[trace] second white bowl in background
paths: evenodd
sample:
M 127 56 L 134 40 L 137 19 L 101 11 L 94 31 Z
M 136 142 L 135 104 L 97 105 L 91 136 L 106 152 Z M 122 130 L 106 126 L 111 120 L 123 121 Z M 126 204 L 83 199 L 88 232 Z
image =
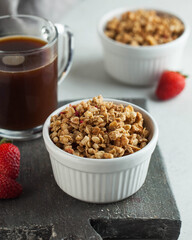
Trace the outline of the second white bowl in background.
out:
M 178 38 L 168 43 L 152 46 L 137 46 L 137 47 L 115 41 L 106 36 L 104 32 L 107 22 L 115 17 L 119 18 L 121 14 L 127 11 L 134 11 L 127 8 L 122 8 L 118 9 L 115 9 L 103 16 L 98 26 L 98 31 L 101 41 L 103 47 L 104 57 L 104 62 L 106 70 L 112 77 L 119 81 L 129 84 L 134 85 L 138 85 L 142 86 L 151 85 L 155 84 L 158 80 L 160 75 L 165 70 L 178 70 L 182 54 L 190 32 L 189 27 L 185 21 L 180 17 L 175 14 L 155 9 L 157 12 L 164 13 L 177 18 L 181 20 L 185 28 L 183 34 Z

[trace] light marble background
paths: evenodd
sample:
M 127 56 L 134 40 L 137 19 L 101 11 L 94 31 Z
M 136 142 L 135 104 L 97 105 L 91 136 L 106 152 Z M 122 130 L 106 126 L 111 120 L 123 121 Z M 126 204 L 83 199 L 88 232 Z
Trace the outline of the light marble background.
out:
M 192 47 L 191 45 L 192 39 L 191 35 L 184 53 L 180 70 L 189 75 L 189 77 L 186 81 L 186 87 L 182 93 L 177 97 L 171 100 L 165 102 L 157 101 L 154 97 L 154 93 L 155 87 L 147 87 L 145 88 L 129 86 L 118 82 L 108 76 L 104 69 L 103 63 L 102 48 L 97 33 L 97 25 L 102 15 L 112 9 L 125 6 L 128 7 L 141 8 L 146 7 L 153 8 L 159 8 L 173 11 L 184 17 L 192 27 L 192 0 L 98 0 L 54 0 L 55 6 L 50 0 L 51 8 L 47 1 L 43 0 L 39 1 L 22 1 L 21 1 L 17 8 L 19 13 L 27 13 L 36 14 L 46 17 L 55 22 L 59 22 L 70 26 L 75 36 L 75 51 L 74 62 L 70 73 L 64 81 L 59 87 L 59 100 L 72 99 L 77 98 L 92 97 L 101 94 L 105 97 L 111 97 L 146 98 L 148 101 L 148 107 L 149 111 L 156 119 L 158 123 L 160 132 L 159 139 L 159 144 L 167 170 L 173 192 L 181 215 L 182 223 L 181 234 L 179 240 L 190 240 L 192 237 L 192 157 L 191 151 L 192 147 L 192 69 L 191 65 Z M 38 8 L 35 4 L 35 2 L 39 4 Z M 2 0 L 0 5 L 6 1 Z M 12 3 L 18 0 L 9 1 Z

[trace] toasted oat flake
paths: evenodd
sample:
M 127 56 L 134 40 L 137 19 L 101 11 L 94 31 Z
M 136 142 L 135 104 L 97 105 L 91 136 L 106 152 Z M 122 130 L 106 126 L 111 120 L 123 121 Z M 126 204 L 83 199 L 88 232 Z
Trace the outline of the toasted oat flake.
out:
M 111 102 L 107 102 L 103 101 L 103 97 L 101 95 L 85 102 L 83 101 L 78 104 L 73 106 L 71 105 L 62 110 L 60 114 L 51 117 L 50 130 L 50 137 L 57 146 L 67 152 L 78 156 L 92 158 L 96 158 L 100 159 L 105 158 L 107 159 L 119 157 L 131 154 L 139 150 L 147 145 L 149 132 L 144 125 L 143 115 L 139 112 L 135 112 L 134 108 L 131 105 L 125 106 Z

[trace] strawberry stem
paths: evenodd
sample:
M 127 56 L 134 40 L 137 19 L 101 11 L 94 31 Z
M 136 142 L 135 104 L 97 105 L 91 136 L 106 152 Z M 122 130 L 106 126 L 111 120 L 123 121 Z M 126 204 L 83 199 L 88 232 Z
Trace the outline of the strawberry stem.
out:
M 188 75 L 182 75 L 184 78 L 188 78 Z
M 0 141 L 0 145 L 4 143 L 12 143 L 12 141 L 8 139 L 4 138 L 3 137 Z
M 188 75 L 184 74 L 181 72 L 177 71 L 177 73 L 181 75 L 185 78 L 188 78 Z

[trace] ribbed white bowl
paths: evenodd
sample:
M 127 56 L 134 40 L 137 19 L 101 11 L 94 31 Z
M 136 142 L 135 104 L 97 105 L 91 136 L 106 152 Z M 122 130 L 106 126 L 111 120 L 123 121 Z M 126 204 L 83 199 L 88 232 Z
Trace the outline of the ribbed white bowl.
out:
M 51 156 L 50 157 L 55 178 L 55 179 L 60 188 L 67 193 L 72 196 L 78 199 L 86 201 L 99 203 L 106 202 L 111 202 L 120 200 L 132 195 L 140 189 L 144 182 L 146 177 L 150 158 L 138 165 L 133 168 L 129 168 L 123 171 L 116 172 L 112 173 L 96 173 L 82 172 L 75 169 L 72 169 L 62 164 Z
M 43 132 L 43 136 L 46 147 L 49 153 L 55 179 L 61 189 L 68 194 L 78 199 L 89 202 L 100 203 L 114 202 L 121 200 L 130 196 L 140 189 L 144 182 L 147 175 L 151 155 L 155 148 L 158 136 L 158 128 L 155 121 L 151 115 L 141 108 L 133 104 L 127 102 L 111 99 L 103 99 L 106 101 L 112 101 L 118 104 L 126 105 L 131 104 L 135 110 L 141 112 L 144 117 L 146 125 L 150 132 L 150 141 L 146 147 L 135 153 L 127 156 L 111 159 L 92 159 L 79 157 L 68 153 L 58 148 L 50 139 L 49 134 L 50 117 L 61 112 L 68 104 L 58 109 L 49 116 L 44 125 Z M 70 104 L 75 105 L 81 101 L 71 102 Z
M 158 12 L 165 13 L 178 18 L 182 21 L 185 27 L 184 33 L 177 39 L 171 42 L 164 44 L 153 46 L 137 46 L 137 47 L 117 42 L 109 38 L 104 34 L 104 30 L 106 25 L 108 21 L 115 17 L 120 17 L 122 13 L 123 13 L 131 9 L 124 8 L 120 8 L 112 11 L 103 16 L 99 24 L 98 28 L 98 32 L 102 43 L 104 56 L 104 62 L 106 70 L 113 78 L 122 82 L 134 85 L 151 85 L 156 83 L 164 70 L 177 70 L 178 72 L 183 51 L 188 38 L 190 33 L 189 27 L 185 21 L 180 17 L 174 14 L 169 13 L 164 11 L 156 10 Z

